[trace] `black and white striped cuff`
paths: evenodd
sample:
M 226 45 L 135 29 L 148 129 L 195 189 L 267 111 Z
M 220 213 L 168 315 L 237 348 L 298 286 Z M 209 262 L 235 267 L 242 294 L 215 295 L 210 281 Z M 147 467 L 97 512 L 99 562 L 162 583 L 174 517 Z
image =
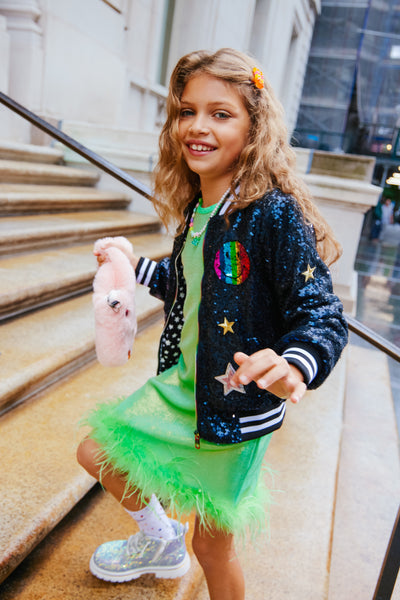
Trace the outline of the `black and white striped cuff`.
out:
M 314 356 L 308 351 L 301 347 L 291 347 L 286 349 L 282 355 L 289 363 L 297 367 L 302 373 L 304 377 L 306 385 L 309 385 L 313 380 L 316 376 L 318 371 L 318 365 L 316 360 Z
M 262 435 L 265 435 L 281 427 L 286 411 L 286 403 L 281 401 L 281 404 L 273 409 L 260 414 L 245 416 L 239 418 L 241 432 L 243 441 L 253 439 Z
M 147 286 L 149 286 L 152 277 L 155 269 L 158 263 L 147 258 L 141 257 L 135 270 L 137 283 Z

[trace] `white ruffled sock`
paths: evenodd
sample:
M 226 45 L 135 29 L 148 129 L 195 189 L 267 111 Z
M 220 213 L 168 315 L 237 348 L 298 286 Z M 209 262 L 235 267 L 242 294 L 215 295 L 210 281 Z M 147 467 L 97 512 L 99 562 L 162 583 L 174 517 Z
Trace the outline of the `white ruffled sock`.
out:
M 137 523 L 141 531 L 150 536 L 162 538 L 166 540 L 172 539 L 176 535 L 172 525 L 162 506 L 154 494 L 153 494 L 150 501 L 147 506 L 139 511 L 133 511 L 125 509 L 134 519 Z

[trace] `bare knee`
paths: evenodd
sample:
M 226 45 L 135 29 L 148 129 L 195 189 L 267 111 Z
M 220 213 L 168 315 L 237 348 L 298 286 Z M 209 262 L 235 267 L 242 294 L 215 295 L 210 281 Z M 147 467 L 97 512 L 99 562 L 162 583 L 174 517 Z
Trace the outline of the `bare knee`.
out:
M 219 532 L 209 532 L 202 530 L 196 525 L 192 541 L 193 551 L 204 570 L 212 569 L 224 562 L 229 562 L 236 557 L 233 539 L 233 535 L 225 535 Z
M 88 473 L 97 478 L 99 471 L 99 447 L 97 443 L 90 438 L 86 437 L 82 441 L 79 445 L 77 451 L 77 459 L 79 463 Z
M 202 565 L 207 555 L 207 546 L 208 546 L 207 542 L 203 536 L 202 537 L 196 529 L 192 539 L 192 545 L 193 551 L 199 562 Z

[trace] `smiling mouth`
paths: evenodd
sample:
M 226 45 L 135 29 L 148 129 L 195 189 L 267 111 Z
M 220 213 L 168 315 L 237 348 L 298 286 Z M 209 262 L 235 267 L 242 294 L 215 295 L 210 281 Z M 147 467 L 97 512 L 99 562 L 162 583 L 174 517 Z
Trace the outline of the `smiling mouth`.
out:
M 215 148 L 207 145 L 199 144 L 188 144 L 188 148 L 193 151 L 200 152 L 211 152 L 215 150 Z

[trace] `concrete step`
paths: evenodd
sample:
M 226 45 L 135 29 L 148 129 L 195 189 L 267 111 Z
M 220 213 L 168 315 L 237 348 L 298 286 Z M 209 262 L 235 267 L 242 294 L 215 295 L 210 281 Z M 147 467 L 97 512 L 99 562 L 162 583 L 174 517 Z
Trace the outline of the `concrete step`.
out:
M 63 158 L 63 151 L 58 148 L 49 148 L 51 147 L 19 143 L 7 140 L 0 140 L 0 159 L 16 161 L 33 162 L 55 164 L 62 162 Z
M 151 575 L 143 576 L 135 581 L 121 584 L 113 584 L 96 579 L 90 572 L 88 567 L 91 554 L 99 544 L 112 539 L 125 539 L 138 529 L 130 516 L 118 506 L 115 500 L 95 486 L 77 506 L 46 538 L 23 562 L 0 587 L 1 600 L 88 600 L 92 598 L 99 600 L 136 600 L 140 599 L 153 600 L 194 600 L 202 577 L 202 572 L 193 554 L 190 540 L 194 517 L 189 517 L 190 530 L 186 537 L 187 548 L 192 560 L 191 568 L 184 577 L 172 580 L 157 579 Z
M 106 127 L 93 124 L 79 122 L 63 121 L 60 126 L 63 132 L 76 139 L 120 168 L 133 172 L 151 172 L 157 161 L 158 149 L 158 134 L 154 132 L 148 132 Z M 64 147 L 64 159 L 70 164 L 81 164 L 84 159 L 69 149 Z
M 1 526 L 0 531 L 0 581 L 4 580 L 12 571 L 76 504 L 94 484 L 94 480 L 77 464 L 75 454 L 78 441 L 85 431 L 79 431 L 77 424 L 82 416 L 99 401 L 127 395 L 136 389 L 156 372 L 156 346 L 161 330 L 161 323 L 147 329 L 136 338 L 134 349 L 134 358 L 122 367 L 108 369 L 96 363 L 38 396 L 0 417 L 0 455 L 7 458 L 3 463 L 0 473 Z M 65 589 L 69 589 L 68 581 L 65 577 L 67 566 L 64 562 L 63 576 Z M 104 522 L 99 520 L 97 527 L 99 531 L 103 530 Z M 79 557 L 79 568 L 86 568 Z M 47 592 L 37 597 L 48 598 Z M 39 571 L 37 575 L 40 580 L 42 575 Z
M 0 321 L 62 299 L 91 290 L 93 278 L 96 270 L 96 262 L 92 252 L 93 242 L 87 244 L 39 251 L 28 254 L 20 254 L 1 258 L 0 265 L 2 280 L 2 285 L 0 291 Z M 136 236 L 128 236 L 134 247 L 135 253 L 140 256 L 146 256 L 158 260 L 170 253 L 173 241 L 168 236 L 158 233 L 150 233 Z
M 26 401 L 35 394 L 63 378 L 70 375 L 89 362 L 95 359 L 94 332 L 94 316 L 91 295 L 87 294 L 33 313 L 2 325 L 2 340 L 0 370 L 0 414 Z M 162 317 L 162 303 L 148 294 L 148 289 L 137 285 L 136 302 L 139 331 L 156 319 Z
M 160 223 L 156 217 L 125 211 L 109 210 L 103 211 L 72 213 L 63 213 L 55 215 L 32 215 L 20 217 L 8 217 L 0 220 L 0 255 L 33 250 L 46 247 L 58 247 L 63 245 L 81 243 L 101 237 L 111 235 L 116 236 L 121 235 L 128 236 L 137 233 L 153 232 L 160 230 Z
M 328 600 L 342 600 L 347 597 L 356 600 L 364 600 L 373 596 L 398 509 L 400 494 L 400 467 L 398 437 L 387 357 L 381 352 L 363 343 L 359 345 L 352 344 L 349 349 L 348 374 L 343 431 L 337 487 L 337 495 L 333 527 L 333 535 Z M 390 599 L 400 600 L 400 578 Z
M 132 198 L 126 194 L 83 187 L 17 184 L 0 184 L 0 215 L 11 215 L 29 213 L 46 213 L 111 209 L 123 209 L 128 207 Z
M 5 183 L 38 184 L 45 185 L 94 186 L 99 179 L 99 175 L 93 170 L 89 170 L 85 168 L 75 168 L 58 165 L 53 165 L 29 162 L 5 160 L 0 160 L 0 182 Z

